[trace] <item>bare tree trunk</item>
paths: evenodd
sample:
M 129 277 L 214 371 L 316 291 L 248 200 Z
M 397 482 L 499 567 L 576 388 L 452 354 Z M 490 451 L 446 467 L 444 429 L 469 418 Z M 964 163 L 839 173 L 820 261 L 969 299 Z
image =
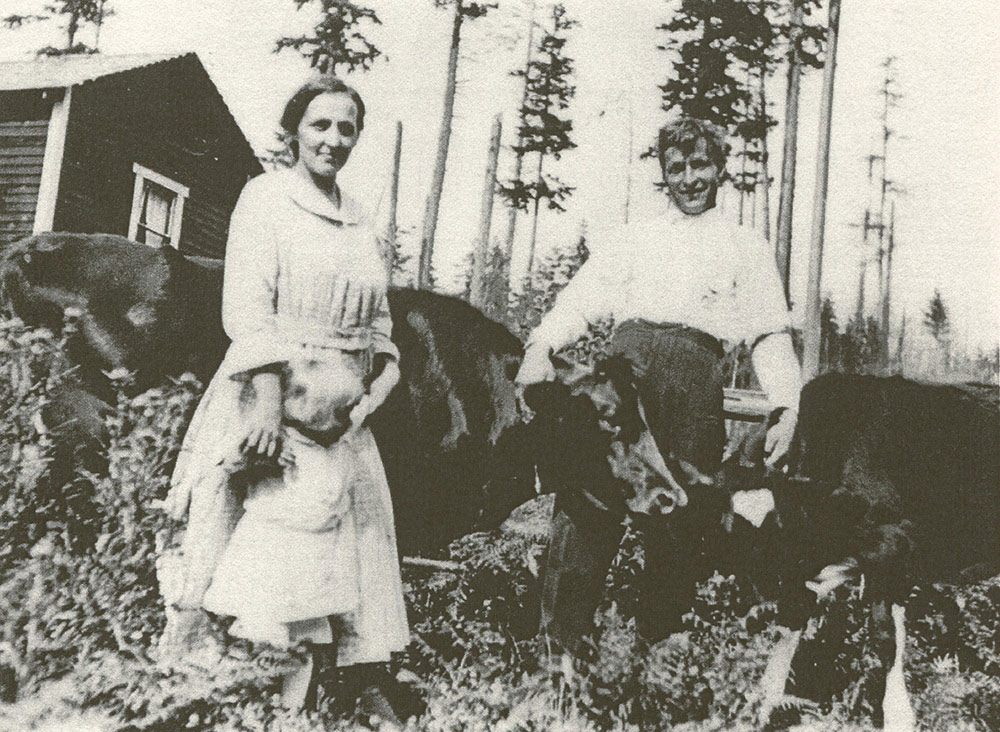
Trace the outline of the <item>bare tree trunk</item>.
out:
M 762 186 L 762 201 L 763 235 L 769 242 L 771 237 L 770 208 L 769 194 L 770 190 L 769 161 L 768 134 L 766 127 L 761 142 L 761 151 L 760 172 L 761 180 L 758 181 L 758 185 Z M 766 89 L 766 72 L 762 66 L 760 74 L 759 101 L 762 119 L 766 117 L 767 112 Z
M 67 50 L 71 50 L 74 46 L 75 38 L 76 34 L 79 30 L 80 14 L 79 10 L 73 10 L 70 15 L 67 27 Z
M 99 50 L 100 38 L 101 32 L 105 17 L 104 8 L 106 0 L 99 0 L 97 15 L 95 23 L 96 27 L 95 32 L 95 41 L 94 46 L 95 50 Z
M 789 281 L 797 151 L 798 112 L 801 74 L 801 64 L 798 52 L 799 35 L 803 20 L 803 10 L 799 0 L 791 0 L 792 6 L 788 76 L 784 116 L 785 122 L 781 182 L 776 238 L 776 261 L 781 279 L 785 289 L 786 300 L 790 301 Z
M 397 121 L 393 164 L 390 185 L 388 220 L 386 235 L 389 251 L 388 263 L 390 282 L 392 276 L 395 259 L 399 251 L 397 215 L 401 160 L 401 153 L 403 126 L 401 121 Z
M 896 363 L 896 372 L 905 375 L 904 350 L 905 345 L 906 323 L 906 317 L 904 312 L 901 322 L 901 325 L 898 337 Z
M 628 157 L 626 167 L 626 186 L 624 210 L 624 223 L 628 225 L 630 218 L 630 213 L 632 186 L 632 166 L 634 154 L 634 111 L 632 101 L 630 97 L 629 102 L 629 125 L 628 148 Z
M 887 192 L 889 184 L 887 163 L 888 141 L 891 134 L 888 125 L 888 119 L 891 97 L 890 86 L 891 59 L 886 62 L 886 75 L 883 82 L 883 106 L 881 120 L 882 145 L 881 154 L 881 173 L 879 197 L 878 232 L 878 259 L 880 319 L 879 348 L 879 363 L 882 368 L 888 368 L 889 347 L 888 278 L 885 215 Z
M 892 262 L 894 243 L 894 201 L 890 206 L 890 220 L 887 237 L 887 245 L 885 255 L 885 287 L 881 304 L 881 332 L 882 360 L 885 367 L 890 366 L 889 341 L 891 294 Z
M 539 217 L 540 199 L 536 192 L 536 196 L 534 200 L 532 228 L 529 246 L 527 272 L 529 276 L 533 270 L 534 259 L 536 244 L 538 221 Z M 542 179 L 543 165 L 545 157 L 543 153 L 539 153 L 538 164 L 536 174 L 536 180 L 540 186 Z
M 819 140 L 817 155 L 817 177 L 814 202 L 804 332 L 803 380 L 808 381 L 819 374 L 821 339 L 821 281 L 827 193 L 829 173 L 829 158 L 836 63 L 836 57 L 840 12 L 840 0 L 830 0 L 826 56 L 824 67 L 823 88 L 821 100 Z
M 459 49 L 463 17 L 461 0 L 456 0 L 455 5 L 441 126 L 432 184 L 425 214 L 418 270 L 418 289 L 429 289 L 431 285 L 431 268 L 434 246 L 434 240 L 444 182 L 447 157 L 450 140 L 455 97 L 457 68 L 459 56 Z
M 533 52 L 535 0 L 531 1 L 530 11 L 528 41 L 525 62 L 523 69 L 525 73 L 520 106 L 518 112 L 520 117 L 520 111 L 526 105 L 528 96 L 528 71 Z M 515 206 L 510 206 L 507 213 L 507 225 L 504 248 L 504 254 L 507 270 L 508 288 L 510 285 L 509 280 L 510 264 L 513 248 L 518 210 Z M 516 152 L 513 180 L 519 180 L 522 173 L 524 153 Z M 518 127 L 518 143 L 520 143 L 519 131 Z
M 868 244 L 868 234 L 870 230 L 870 211 L 866 208 L 863 220 L 861 227 L 862 231 L 862 249 L 859 266 L 859 281 L 857 298 L 855 310 L 855 318 L 859 326 L 863 327 L 865 320 L 865 293 L 867 272 Z
M 474 257 L 472 279 L 470 293 L 470 303 L 481 310 L 485 300 L 485 276 L 490 250 L 490 231 L 502 126 L 501 115 L 497 114 L 493 122 L 489 152 L 481 204 L 481 211 L 478 242 Z
M 746 138 L 743 138 L 743 148 L 741 157 L 740 184 L 738 187 L 739 198 L 738 223 L 743 226 L 744 220 L 744 211 L 746 192 L 745 186 L 746 174 L 746 164 L 748 145 Z
M 867 272 L 867 257 L 863 251 L 859 265 L 859 273 L 858 292 L 855 310 L 855 321 L 861 325 L 864 321 L 865 297 L 865 283 Z

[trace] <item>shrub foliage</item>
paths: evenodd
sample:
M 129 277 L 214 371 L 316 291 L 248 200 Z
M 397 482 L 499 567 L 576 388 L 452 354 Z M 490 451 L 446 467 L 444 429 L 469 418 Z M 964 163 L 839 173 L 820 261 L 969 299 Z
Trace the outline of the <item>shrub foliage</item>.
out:
M 126 373 L 109 374 L 120 396 L 106 418 L 107 441 L 99 455 L 73 454 L 76 468 L 63 483 L 51 468 L 59 440 L 41 427 L 40 411 L 76 378 L 62 355 L 63 337 L 9 320 L 0 325 L 0 673 L 4 693 L 16 692 L 18 703 L 0 708 L 0 724 L 26 728 L 46 718 L 99 713 L 108 730 L 309 730 L 352 728 L 334 702 L 336 684 L 331 683 L 320 712 L 293 716 L 276 706 L 274 681 L 289 654 L 226 639 L 222 624 L 214 626 L 219 652 L 200 667 L 163 668 L 152 658 L 165 613 L 157 583 L 157 561 L 173 544 L 177 530 L 156 507 L 166 492 L 168 471 L 201 386 L 187 378 L 132 397 Z M 443 558 L 456 562 L 458 571 L 411 570 L 405 579 L 413 642 L 393 664 L 398 679 L 419 697 L 413 729 L 432 731 L 485 730 L 628 730 L 752 728 L 759 701 L 754 692 L 774 637 L 771 607 L 759 604 L 731 578 L 714 577 L 702 586 L 682 632 L 651 648 L 638 637 L 628 616 L 635 575 L 643 570 L 642 550 L 629 530 L 609 578 L 609 597 L 598 613 L 600 629 L 589 658 L 571 667 L 548 657 L 536 633 L 548 503 L 543 498 L 499 531 L 471 535 L 452 544 Z M 907 677 L 925 730 L 995 729 L 1000 716 L 1000 586 L 994 580 L 957 591 L 929 589 L 912 598 Z M 829 703 L 810 712 L 818 717 L 816 729 L 866 729 L 865 675 L 871 663 L 865 622 L 857 604 L 837 603 L 809 633 L 831 661 Z

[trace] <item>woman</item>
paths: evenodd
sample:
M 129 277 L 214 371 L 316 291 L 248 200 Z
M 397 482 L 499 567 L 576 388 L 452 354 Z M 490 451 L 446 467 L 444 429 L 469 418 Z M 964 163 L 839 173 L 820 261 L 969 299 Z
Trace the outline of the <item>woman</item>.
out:
M 358 92 L 333 77 L 321 77 L 302 86 L 288 101 L 280 122 L 295 160 L 292 168 L 262 175 L 247 184 L 233 213 L 227 247 L 223 296 L 223 324 L 233 342 L 189 426 L 166 506 L 177 519 L 190 509 L 174 609 L 162 646 L 171 651 L 191 630 L 201 608 L 236 617 L 230 633 L 279 644 L 303 641 L 327 646 L 339 666 L 355 666 L 367 682 L 361 699 L 384 718 L 393 716 L 375 683 L 371 665 L 383 663 L 409 642 L 398 564 L 390 496 L 376 445 L 363 421 L 382 403 L 400 377 L 386 298 L 387 274 L 374 234 L 363 222 L 356 204 L 341 191 L 336 179 L 363 129 L 365 108 Z M 284 677 L 282 695 L 287 706 L 300 709 L 315 692 L 314 662 L 310 659 Z M 236 471 L 240 465 L 281 455 L 281 470 Z

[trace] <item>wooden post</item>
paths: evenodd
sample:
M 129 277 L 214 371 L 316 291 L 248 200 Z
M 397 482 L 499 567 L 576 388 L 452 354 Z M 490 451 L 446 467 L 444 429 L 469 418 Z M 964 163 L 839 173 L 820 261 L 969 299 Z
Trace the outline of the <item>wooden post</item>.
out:
M 490 253 L 490 231 L 502 126 L 501 115 L 497 114 L 494 118 L 481 203 L 481 211 L 478 242 L 474 256 L 470 296 L 470 302 L 474 307 L 482 309 L 485 301 L 485 275 Z
M 781 182 L 776 236 L 775 253 L 779 273 L 785 289 L 786 301 L 790 302 L 790 290 L 789 285 L 792 229 L 797 150 L 798 111 L 801 71 L 801 64 L 798 54 L 799 33 L 803 22 L 803 11 L 800 0 L 791 0 L 792 5 L 788 77 L 784 117 L 785 121 Z
M 418 269 L 418 289 L 429 289 L 431 285 L 431 267 L 434 245 L 434 240 L 444 182 L 447 157 L 450 140 L 455 97 L 457 70 L 463 13 L 462 0 L 456 0 L 454 4 L 455 10 L 454 14 L 441 126 L 432 183 L 425 213 Z
M 387 260 L 388 273 L 391 281 L 395 260 L 399 252 L 397 215 L 401 159 L 401 153 L 403 126 L 401 121 L 397 121 L 394 154 L 390 185 L 388 220 L 386 236 L 389 249 Z
M 841 0 L 830 0 L 826 56 L 824 67 L 823 87 L 820 112 L 820 124 L 817 157 L 817 176 L 814 200 L 804 332 L 803 382 L 807 382 L 819 374 L 820 365 L 821 327 L 821 277 L 829 171 L 829 158 L 836 63 L 836 54 Z

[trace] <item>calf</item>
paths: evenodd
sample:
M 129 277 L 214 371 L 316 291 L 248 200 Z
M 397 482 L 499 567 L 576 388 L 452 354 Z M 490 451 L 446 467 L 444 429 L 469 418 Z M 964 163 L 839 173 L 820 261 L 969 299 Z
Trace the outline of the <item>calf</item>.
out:
M 801 631 L 815 605 L 805 597 L 806 589 L 821 597 L 843 583 L 863 577 L 863 593 L 872 613 L 875 647 L 884 672 L 875 678 L 874 693 L 884 701 L 874 716 L 889 730 L 913 730 L 915 721 L 903 681 L 904 607 L 913 586 L 934 582 L 962 582 L 986 578 L 1000 572 L 1000 424 L 995 389 L 983 391 L 951 386 L 923 384 L 903 379 L 827 374 L 812 381 L 803 390 L 790 479 L 778 476 L 772 492 L 776 511 L 761 527 L 772 565 L 782 570 L 782 611 L 790 629 L 778 646 L 765 675 L 765 712 L 780 701 Z
M 385 405 L 371 417 L 371 426 L 379 444 L 395 504 L 401 552 L 430 552 L 471 531 L 498 525 L 512 508 L 536 495 L 530 441 L 519 418 L 513 378 L 523 350 L 517 338 L 461 300 L 430 293 L 394 289 L 388 297 L 394 323 L 393 340 L 400 347 L 402 380 Z M 0 285 L 6 310 L 31 325 L 60 329 L 67 308 L 76 311 L 79 331 L 68 346 L 69 360 L 78 367 L 79 380 L 56 395 L 43 417 L 59 443 L 53 470 L 73 471 L 59 456 L 77 454 L 81 445 L 97 446 L 105 439 L 102 413 L 113 400 L 113 389 L 104 372 L 120 367 L 134 372 L 136 392 L 189 370 L 205 383 L 218 367 L 228 345 L 221 323 L 222 262 L 188 260 L 171 248 L 151 249 L 118 236 L 51 233 L 28 238 L 8 248 L 0 262 Z
M 627 515 L 645 535 L 646 557 L 635 613 L 639 629 L 647 639 L 655 640 L 680 627 L 681 616 L 691 607 L 698 580 L 711 574 L 711 552 L 720 545 L 713 537 L 722 530 L 721 518 L 728 508 L 728 494 L 709 477 L 670 454 L 662 455 L 648 429 L 629 363 L 621 356 L 598 360 L 592 370 L 557 362 L 558 383 L 532 385 L 525 392 L 525 401 L 536 414 L 530 426 L 534 429 L 539 479 L 556 493 L 552 533 L 543 582 L 542 631 L 555 649 L 580 654 L 588 647 L 582 641 L 593 629 L 593 615 L 602 597 L 607 574 L 624 532 L 623 520 Z

